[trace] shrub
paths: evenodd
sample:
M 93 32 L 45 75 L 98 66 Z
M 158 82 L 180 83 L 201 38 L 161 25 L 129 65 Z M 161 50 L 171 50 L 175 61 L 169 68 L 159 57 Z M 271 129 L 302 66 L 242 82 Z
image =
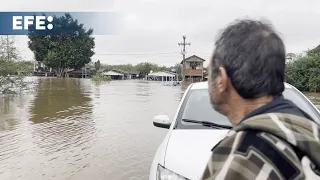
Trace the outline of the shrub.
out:
M 291 84 L 300 90 L 303 91 L 320 92 L 320 53 L 308 53 L 307 55 L 299 58 L 295 61 L 287 65 L 286 71 L 286 75 L 285 77 L 287 82 Z
M 111 77 L 107 76 L 98 75 L 94 75 L 92 78 L 93 81 L 98 82 L 108 82 L 112 80 Z

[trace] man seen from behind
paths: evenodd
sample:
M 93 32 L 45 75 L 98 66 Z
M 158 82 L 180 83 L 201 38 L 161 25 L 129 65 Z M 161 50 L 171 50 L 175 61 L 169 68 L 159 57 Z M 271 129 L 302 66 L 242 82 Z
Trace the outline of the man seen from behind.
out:
M 202 177 L 204 179 L 250 180 L 255 179 L 261 180 L 268 179 L 275 180 L 312 179 L 319 179 L 320 156 L 319 125 L 305 112 L 292 102 L 283 98 L 282 94 L 285 88 L 284 82 L 286 51 L 282 40 L 270 24 L 259 21 L 249 20 L 238 20 L 222 31 L 215 44 L 215 49 L 209 67 L 209 73 L 208 82 L 210 99 L 214 109 L 227 117 L 234 127 L 222 141 L 212 149 L 212 153 Z

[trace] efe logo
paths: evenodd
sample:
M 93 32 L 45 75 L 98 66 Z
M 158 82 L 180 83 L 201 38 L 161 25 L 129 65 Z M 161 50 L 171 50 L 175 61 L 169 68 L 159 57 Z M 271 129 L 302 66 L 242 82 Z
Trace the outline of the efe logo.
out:
M 47 16 L 12 16 L 13 24 L 13 30 L 20 30 L 25 29 L 23 30 L 28 30 L 29 25 L 31 25 L 35 24 L 35 29 L 38 30 L 46 30 L 46 28 L 50 30 L 53 29 L 53 24 L 50 23 L 54 20 L 52 16 L 45 17 Z M 45 23 L 46 19 L 49 23 L 47 26 L 45 26 Z

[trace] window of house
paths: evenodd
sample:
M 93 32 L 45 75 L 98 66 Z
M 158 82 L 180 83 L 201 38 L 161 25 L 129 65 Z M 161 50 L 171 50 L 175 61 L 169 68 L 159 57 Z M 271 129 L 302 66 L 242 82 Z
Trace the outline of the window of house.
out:
M 200 69 L 200 63 L 198 62 L 191 62 L 190 65 L 191 69 Z

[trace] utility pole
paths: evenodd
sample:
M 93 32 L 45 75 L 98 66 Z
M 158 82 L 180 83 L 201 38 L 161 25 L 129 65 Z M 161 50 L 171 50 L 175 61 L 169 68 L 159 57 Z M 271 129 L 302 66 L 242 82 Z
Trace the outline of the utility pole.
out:
M 178 45 L 183 47 L 183 49 L 181 53 L 183 56 L 182 74 L 183 82 L 185 78 L 184 72 L 185 74 L 184 69 L 185 71 L 185 54 L 186 54 L 185 50 L 185 46 L 188 45 L 190 46 L 192 44 L 189 42 L 190 43 L 186 42 L 186 37 L 187 36 L 183 35 L 183 42 L 178 43 Z

